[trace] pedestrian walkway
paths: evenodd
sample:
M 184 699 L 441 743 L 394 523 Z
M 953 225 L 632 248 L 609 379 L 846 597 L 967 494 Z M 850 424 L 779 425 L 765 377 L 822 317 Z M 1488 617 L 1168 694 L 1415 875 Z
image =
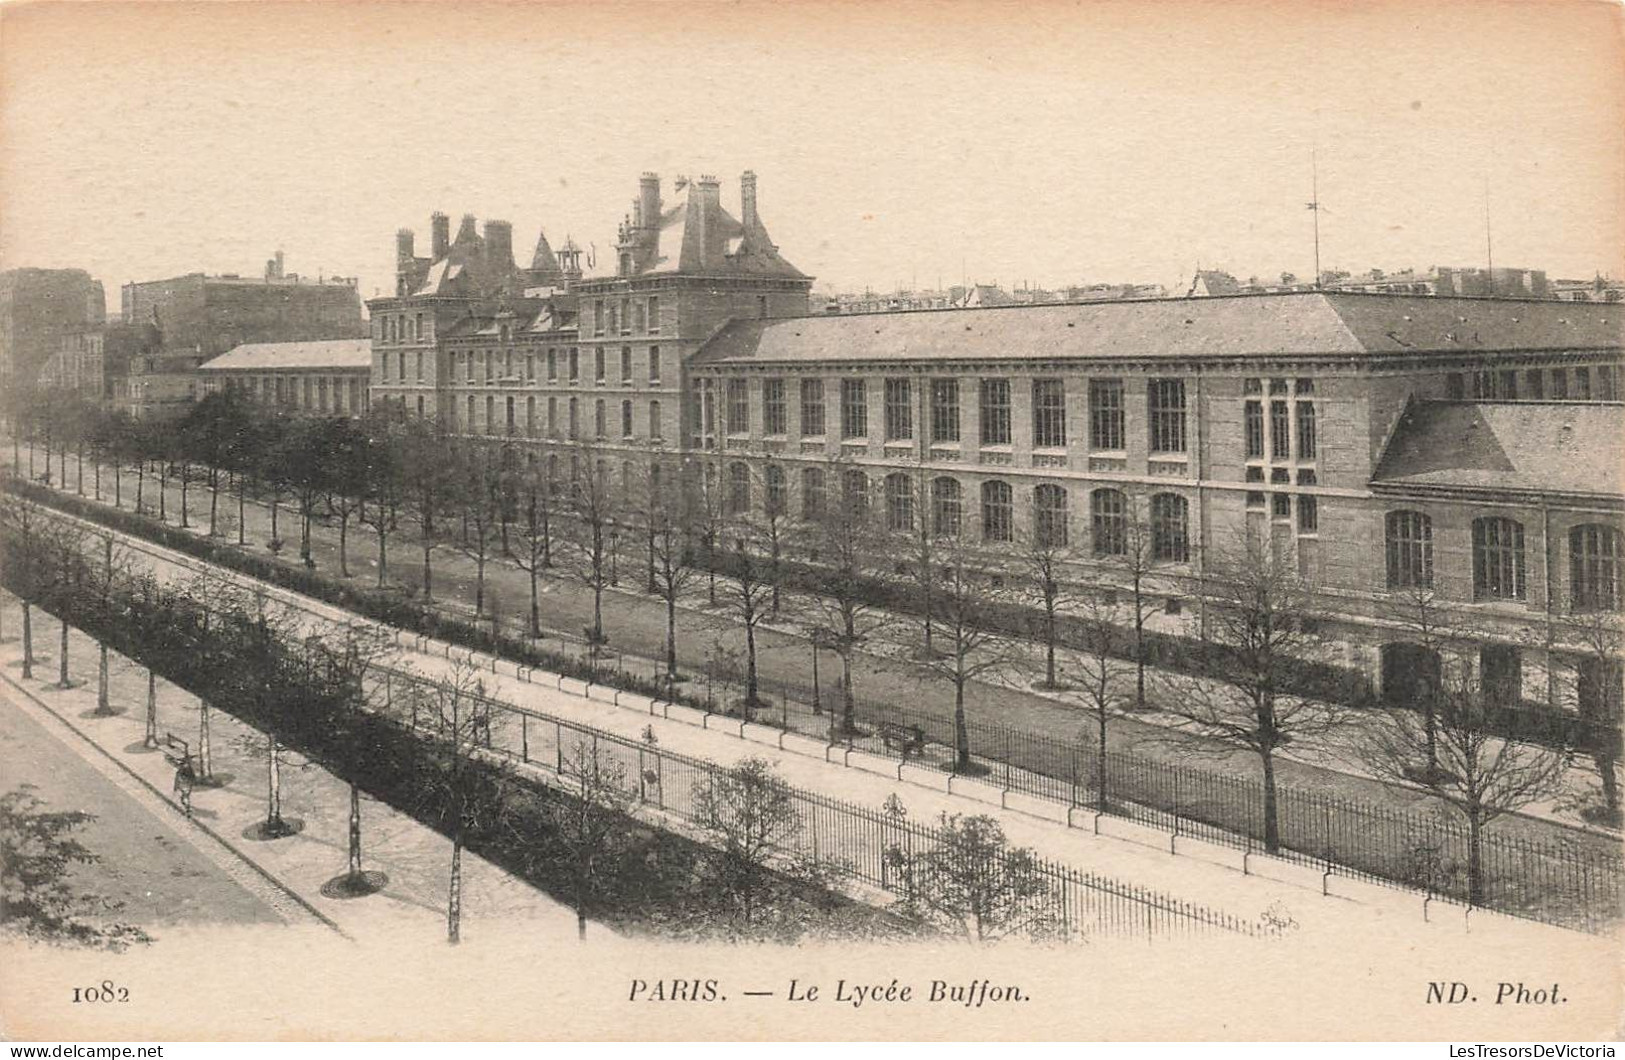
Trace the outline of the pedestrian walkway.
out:
M 1354 931 L 1401 936 L 1417 932 L 1463 930 L 1469 917 L 1461 907 L 1427 902 L 1416 892 L 1360 884 L 1257 855 L 1240 865 L 1235 854 L 1181 839 L 1170 846 L 1167 837 L 1108 818 L 1074 815 L 1073 827 L 1043 819 L 1052 809 L 957 779 L 950 795 L 945 774 L 898 779 L 896 763 L 854 755 L 851 760 L 876 769 L 873 773 L 847 765 L 848 756 L 837 748 L 838 761 L 827 761 L 824 745 L 789 737 L 764 727 L 744 727 L 732 720 L 733 734 L 710 727 L 727 721 L 690 712 L 652 710 L 647 699 L 636 706 L 617 706 L 611 701 L 638 702 L 600 688 L 595 699 L 579 685 L 472 656 L 487 676 L 487 691 L 500 698 L 629 739 L 642 738 L 646 725 L 663 748 L 727 765 L 758 754 L 771 758 L 791 784 L 878 809 L 890 795 L 898 795 L 914 819 L 932 821 L 941 813 L 986 813 L 1000 820 L 1011 840 L 1060 863 L 1145 887 L 1250 919 L 1271 913 L 1295 921 L 1304 931 Z M 146 544 L 131 552 L 167 581 L 189 582 L 201 572 L 228 583 L 259 584 L 243 576 Z M 430 679 L 448 675 L 470 652 L 403 634 L 397 662 Z M 355 623 L 356 615 L 287 591 L 267 587 L 267 600 L 290 604 L 290 616 L 311 631 Z M 1480 911 L 1471 914 L 1472 931 L 1538 940 L 1558 929 Z
M 56 666 L 35 668 L 33 681 L 20 678 L 21 643 L 0 643 L 0 695 L 51 729 L 67 746 L 148 806 L 225 872 L 273 908 L 286 923 L 322 924 L 352 939 L 445 938 L 450 840 L 390 806 L 364 797 L 362 836 L 365 869 L 384 873 L 388 881 L 380 893 L 354 899 L 324 895 L 323 886 L 344 873 L 347 866 L 349 787 L 325 769 L 286 750 L 283 755 L 282 816 L 300 828 L 295 835 L 269 841 L 254 836 L 266 816 L 267 769 L 264 737 L 223 710 L 209 711 L 211 757 L 219 788 L 201 784 L 193 791 L 193 819 L 187 821 L 173 792 L 174 765 L 162 754 L 144 749 L 147 670 L 110 652 L 109 697 L 114 716 L 96 716 L 96 646 L 90 637 L 70 629 L 70 673 L 79 684 L 65 691 L 55 687 Z M 485 933 L 525 931 L 542 940 L 575 941 L 575 912 L 468 850 L 463 855 L 462 938 L 469 941 Z M 158 730 L 197 751 L 201 709 L 197 697 L 160 679 L 157 683 Z M 36 610 L 35 641 L 55 646 L 59 624 Z M 21 608 L 8 596 L 1 607 L 7 628 L 17 629 Z

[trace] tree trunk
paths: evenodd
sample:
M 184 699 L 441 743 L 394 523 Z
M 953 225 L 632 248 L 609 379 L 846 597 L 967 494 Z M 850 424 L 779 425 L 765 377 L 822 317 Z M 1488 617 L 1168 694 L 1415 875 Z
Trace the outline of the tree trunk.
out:
M 64 615 L 61 619 L 59 671 L 58 688 L 65 689 L 70 687 L 69 668 L 69 627 L 64 608 Z
M 268 836 L 274 837 L 283 833 L 286 827 L 280 813 L 280 750 L 276 735 L 268 735 L 267 814 L 265 829 Z
M 311 505 L 307 502 L 302 502 L 300 508 L 301 535 L 300 540 L 300 554 L 303 565 L 308 569 L 314 566 L 311 556 Z
M 137 490 L 135 501 L 135 507 L 138 514 L 144 511 L 143 497 L 146 465 L 146 460 L 137 460 L 137 469 L 138 473 Z
M 424 600 L 433 600 L 432 584 L 431 557 L 432 544 L 429 531 L 425 529 L 422 541 L 422 579 Z
M 238 546 L 245 545 L 246 525 L 245 511 L 246 505 L 246 482 L 244 476 L 238 476 L 237 483 L 238 517 Z
M 341 577 L 346 578 L 352 577 L 347 567 L 347 530 L 349 519 L 349 514 L 340 514 L 339 556 Z
M 144 746 L 150 749 L 157 749 L 160 744 L 158 736 L 156 688 L 156 675 L 149 667 L 145 727 Z
M 754 711 L 758 702 L 758 680 L 754 621 L 746 622 L 747 656 L 745 715 L 747 721 L 754 720 Z
M 651 521 L 647 536 L 647 561 L 648 591 L 651 596 L 658 592 L 656 576 L 656 534 Z
M 113 468 L 114 474 L 113 474 L 115 498 L 115 508 L 118 509 L 122 507 L 122 469 L 115 460 Z
M 1143 608 L 1139 589 L 1135 589 L 1135 653 L 1136 675 L 1136 710 L 1143 712 L 1146 708 L 1145 685 L 1145 664 Z
M 843 725 L 845 732 L 849 735 L 856 733 L 857 729 L 855 721 L 855 696 L 853 692 L 853 676 L 851 650 L 849 648 L 839 653 L 842 661 Z
M 537 564 L 538 559 L 536 547 L 532 544 L 530 551 L 530 562 L 528 572 L 530 599 L 530 634 L 532 638 L 540 638 L 539 615 L 539 596 Z
M 967 722 L 964 705 L 964 687 L 966 679 L 962 674 L 955 678 L 955 711 L 954 716 L 956 748 L 956 771 L 968 771 L 971 761 Z
M 278 528 L 279 520 L 279 510 L 280 506 L 278 497 L 273 495 L 270 506 L 271 524 L 271 540 L 278 540 L 279 536 Z
M 1098 717 L 1097 774 L 1097 787 L 1098 793 L 1097 806 L 1098 812 L 1108 812 L 1109 803 L 1107 769 L 1108 763 L 1107 736 L 1108 715 L 1103 703 L 1097 705 Z M 1100 659 L 1101 665 L 1105 666 L 1105 659 Z
M 167 522 L 167 492 L 168 468 L 166 463 L 159 462 L 159 509 L 158 516 L 161 522 Z
M 1483 859 L 1482 812 L 1477 806 L 1469 806 L 1467 812 L 1469 832 L 1468 867 L 1468 901 L 1470 906 L 1482 906 L 1485 900 L 1486 890 L 1483 867 Z
M 348 857 L 348 874 L 352 877 L 359 877 L 362 872 L 361 816 L 359 787 L 353 780 L 349 786 Z
M 668 683 L 674 685 L 677 674 L 677 659 L 675 626 L 676 618 L 675 589 L 667 594 L 666 599 L 667 622 L 666 635 L 666 662 Z
M 1046 594 L 1045 625 L 1046 655 L 1046 687 L 1053 689 L 1056 685 L 1056 631 L 1054 594 L 1051 592 Z
M 212 775 L 212 762 L 210 738 L 210 709 L 206 699 L 200 699 L 199 728 L 198 769 L 197 774 L 199 779 L 210 779 Z
M 26 679 L 32 679 L 33 674 L 31 606 L 27 598 L 22 598 L 22 622 L 23 656 L 22 676 Z
M 1266 747 L 1260 751 L 1263 779 L 1264 840 L 1266 852 L 1273 855 L 1279 853 L 1280 845 L 1277 792 L 1272 748 Z
M 593 654 L 596 658 L 597 651 L 603 640 L 602 627 L 602 614 L 601 605 L 603 589 L 603 580 L 600 572 L 595 572 L 593 588 L 593 623 L 592 628 Z
M 181 499 L 180 524 L 181 528 L 189 528 L 188 490 L 190 479 L 190 469 L 183 466 L 181 477 Z
M 454 833 L 448 893 L 447 922 L 448 942 L 453 945 L 460 943 L 460 925 L 462 878 L 461 860 L 462 856 L 462 834 L 460 825 Z
M 102 467 L 102 460 L 98 457 L 93 464 L 93 495 L 95 500 L 99 502 L 102 500 L 101 473 Z
M 108 684 L 109 680 L 109 666 L 108 649 L 105 643 L 100 643 L 98 647 L 98 685 L 96 713 L 105 717 L 111 714 Z
M 217 519 L 219 486 L 217 473 L 211 471 L 208 537 L 217 537 Z
M 387 561 L 387 527 L 381 507 L 376 514 L 378 518 L 377 536 L 378 550 L 378 587 L 382 587 L 386 584 Z
M 484 601 L 486 555 L 482 532 L 481 545 L 476 556 L 477 575 L 476 582 L 476 620 L 483 616 L 485 611 Z

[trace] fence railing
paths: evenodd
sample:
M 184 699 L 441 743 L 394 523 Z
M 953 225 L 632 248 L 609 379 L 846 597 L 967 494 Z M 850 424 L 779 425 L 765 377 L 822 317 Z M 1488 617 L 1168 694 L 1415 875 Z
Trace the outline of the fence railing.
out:
M 1258 782 L 1123 752 L 1108 752 L 1103 771 L 1096 748 L 1013 727 L 968 721 L 971 761 L 1002 787 L 1244 850 L 1262 850 L 1264 832 L 1263 789 Z M 1279 855 L 1335 873 L 1392 885 L 1418 888 L 1458 901 L 1468 900 L 1468 828 L 1439 812 L 1418 814 L 1278 784 Z M 1590 932 L 1611 931 L 1620 919 L 1621 886 L 1618 849 L 1600 850 L 1601 839 L 1542 842 L 1486 831 L 1482 836 L 1483 905 L 1499 911 Z M 834 683 L 816 688 L 773 679 L 759 686 L 767 705 L 753 712 L 754 720 L 889 757 L 946 765 L 955 745 L 952 717 L 854 696 L 855 732 L 841 725 L 842 693 Z M 394 623 L 432 612 L 439 619 L 428 632 L 483 650 L 509 654 L 518 646 L 529 665 L 569 665 L 566 671 L 716 713 L 738 713 L 743 692 L 736 675 L 715 673 L 703 663 L 686 662 L 684 668 L 703 677 L 680 688 L 663 687 L 657 677 L 628 672 L 619 653 L 593 652 L 584 639 L 549 629 L 546 641 L 577 652 L 525 648 L 522 636 L 490 636 L 473 623 L 468 609 L 440 602 L 390 603 L 383 611 L 362 607 L 371 617 Z M 328 591 L 317 575 L 254 558 L 176 531 L 162 533 L 163 543 L 348 607 L 371 598 L 349 587 Z M 71 498 L 60 498 L 70 510 L 83 505 L 91 518 L 114 516 Z M 920 734 L 918 742 L 885 738 L 892 727 Z M 125 513 L 126 530 L 170 531 L 168 527 L 147 527 Z
M 724 767 L 481 694 L 475 696 L 494 716 L 482 739 L 487 749 L 519 762 L 539 764 L 567 777 L 579 773 L 588 755 L 598 756 L 600 776 L 610 761 L 620 765 L 631 795 L 640 803 L 693 824 L 704 824 L 695 791 L 729 777 Z M 1158 938 L 1223 932 L 1254 936 L 1277 935 L 1279 926 L 1177 899 L 1143 887 L 1035 858 L 1030 869 L 1044 884 L 1028 901 L 1033 913 L 1057 936 L 1070 939 L 1116 936 Z M 795 808 L 796 823 L 780 854 L 810 858 L 826 868 L 907 900 L 913 875 L 900 867 L 928 850 L 954 851 L 945 830 L 785 784 Z M 371 701 L 396 721 L 413 728 L 430 723 L 431 713 L 423 699 L 436 693 L 435 681 L 395 668 L 382 667 L 374 674 Z M 1015 871 L 1007 857 L 1006 863 L 992 868 L 993 873 Z

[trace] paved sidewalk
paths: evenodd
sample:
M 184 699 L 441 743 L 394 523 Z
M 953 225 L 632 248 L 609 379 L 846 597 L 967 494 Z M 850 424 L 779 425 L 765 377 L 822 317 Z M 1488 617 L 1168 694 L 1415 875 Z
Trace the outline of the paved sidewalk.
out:
M 116 717 L 96 717 L 96 648 L 90 637 L 70 629 L 70 677 L 82 684 L 64 691 L 56 687 L 55 653 L 60 624 L 35 612 L 35 649 L 50 645 L 52 666 L 36 666 L 33 681 L 20 678 L 21 642 L 0 643 L 0 694 L 57 731 L 66 746 L 88 762 L 102 761 L 125 777 L 124 788 L 137 789 L 172 828 L 274 907 L 287 922 L 317 923 L 323 918 L 351 939 L 362 941 L 383 937 L 444 938 L 450 841 L 406 815 L 366 797 L 362 808 L 364 868 L 386 872 L 389 883 L 380 893 L 362 898 L 329 898 L 321 886 L 346 870 L 348 835 L 348 786 L 321 768 L 285 751 L 282 772 L 282 814 L 303 826 L 297 835 L 271 841 L 252 838 L 252 830 L 265 819 L 266 769 L 261 735 L 222 710 L 210 711 L 212 760 L 224 787 L 194 789 L 194 819 L 188 823 L 171 793 L 174 768 L 162 754 L 144 751 L 146 669 L 110 652 L 109 689 Z M 465 849 L 462 935 L 465 942 L 492 931 L 526 931 L 551 941 L 575 941 L 576 923 L 573 910 Z M 198 698 L 160 679 L 158 686 L 158 730 L 198 746 L 199 712 Z M 20 621 L 18 604 L 8 596 L 2 606 L 8 630 Z
M 540 673 L 531 682 L 518 679 L 510 663 L 487 675 L 487 690 L 511 702 L 635 740 L 650 726 L 663 748 L 728 765 L 753 754 L 770 757 L 791 784 L 876 808 L 895 792 L 916 819 L 933 820 L 939 812 L 987 813 L 1000 820 L 1012 841 L 1059 862 L 1255 920 L 1269 907 L 1284 910 L 1308 933 L 1359 931 L 1393 935 L 1463 930 L 1466 918 L 1461 907 L 1434 903 L 1431 924 L 1423 921 L 1423 896 L 1415 892 L 1361 884 L 1272 859 L 1252 857 L 1247 874 L 1230 865 L 1238 855 L 1181 840 L 1186 856 L 1172 856 L 1163 836 L 1103 817 L 1100 835 L 1095 835 L 1092 815 L 1075 815 L 1073 828 L 1001 804 L 998 792 L 983 788 L 976 799 L 964 793 L 976 787 L 955 781 L 956 795 L 937 790 L 947 778 L 921 777 L 921 785 L 897 781 L 894 762 L 872 763 L 889 777 L 824 760 L 824 748 L 808 743 L 806 755 L 778 748 L 779 733 L 763 728 L 753 732 L 771 746 L 638 710 L 547 687 Z M 358 621 L 351 613 L 280 589 L 267 588 L 268 600 L 293 604 L 289 612 L 304 628 L 315 629 Z M 1472 931 L 1539 943 L 1560 929 L 1479 911 L 1472 914 Z M 397 660 L 430 679 L 449 672 L 467 652 L 429 643 L 427 652 L 402 648 Z M 165 580 L 192 581 L 205 566 L 196 560 L 145 544 L 137 555 Z M 247 577 L 213 567 L 206 577 L 247 584 Z M 406 645 L 424 644 L 423 638 L 401 637 Z M 481 667 L 490 671 L 490 659 L 481 658 Z

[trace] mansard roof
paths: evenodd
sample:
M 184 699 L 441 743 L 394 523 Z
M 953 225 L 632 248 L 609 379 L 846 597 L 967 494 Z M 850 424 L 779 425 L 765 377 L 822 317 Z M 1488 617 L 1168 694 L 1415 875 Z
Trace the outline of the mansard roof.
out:
M 1315 291 L 1237 296 L 1046 304 L 991 308 L 839 315 L 731 322 L 701 350 L 696 363 L 773 363 L 967 361 L 1070 358 L 1144 360 L 1242 358 L 1266 356 L 1367 355 L 1395 356 L 1511 353 L 1562 350 L 1620 350 L 1625 347 L 1625 306 L 1594 303 L 1418 296 Z
M 763 275 L 798 279 L 807 278 L 779 253 L 758 216 L 751 224 L 744 224 L 722 207 L 717 182 L 680 179 L 677 183 L 674 202 L 662 208 L 653 241 L 653 253 L 644 260 L 638 274 L 662 273 Z

